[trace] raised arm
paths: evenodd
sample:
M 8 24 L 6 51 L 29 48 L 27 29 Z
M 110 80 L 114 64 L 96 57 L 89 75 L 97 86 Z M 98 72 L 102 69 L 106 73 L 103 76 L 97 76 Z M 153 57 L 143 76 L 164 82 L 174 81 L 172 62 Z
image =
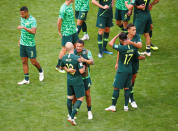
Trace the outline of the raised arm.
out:
M 119 34 L 118 34 L 109 42 L 109 46 L 113 47 L 114 44 L 116 40 L 119 36 Z
M 115 66 L 115 70 L 119 69 L 118 68 L 119 56 L 119 52 L 118 50 L 117 57 Z

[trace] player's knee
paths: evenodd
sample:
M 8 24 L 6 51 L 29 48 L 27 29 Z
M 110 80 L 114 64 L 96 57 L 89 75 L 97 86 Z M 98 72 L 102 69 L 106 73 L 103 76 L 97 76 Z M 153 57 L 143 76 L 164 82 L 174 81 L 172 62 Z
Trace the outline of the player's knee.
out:
M 26 65 L 27 63 L 28 65 L 28 61 L 26 60 L 22 60 L 22 64 Z
M 37 61 L 35 60 L 31 60 L 31 64 L 34 65 L 36 65 Z
M 106 27 L 105 30 L 105 32 L 110 32 L 110 28 L 108 27 Z
M 98 32 L 98 34 L 103 35 L 104 31 L 104 29 L 99 29 Z

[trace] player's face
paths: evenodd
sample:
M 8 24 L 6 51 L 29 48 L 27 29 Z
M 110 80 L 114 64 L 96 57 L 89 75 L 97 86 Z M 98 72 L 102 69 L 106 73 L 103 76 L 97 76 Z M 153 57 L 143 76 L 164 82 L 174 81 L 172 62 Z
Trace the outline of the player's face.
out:
M 134 26 L 132 27 L 129 29 L 128 28 L 128 33 L 134 36 L 136 35 L 136 27 Z
M 28 14 L 28 12 L 26 11 L 20 11 L 20 16 L 23 18 L 27 18 Z
M 78 43 L 77 42 L 76 47 L 77 52 L 82 52 L 82 51 L 84 47 L 84 45 L 80 43 Z

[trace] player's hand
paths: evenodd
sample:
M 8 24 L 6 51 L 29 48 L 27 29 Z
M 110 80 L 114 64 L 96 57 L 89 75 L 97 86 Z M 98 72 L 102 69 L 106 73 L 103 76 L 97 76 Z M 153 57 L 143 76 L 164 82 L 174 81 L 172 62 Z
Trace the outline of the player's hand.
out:
M 141 60 L 145 60 L 145 56 L 138 56 L 138 59 Z
M 118 64 L 115 64 L 115 69 L 117 72 L 118 66 Z
M 132 10 L 129 10 L 127 14 L 129 16 L 133 15 L 132 14 Z
M 109 9 L 109 7 L 110 6 L 107 5 L 103 6 L 103 9 Z
M 24 29 L 24 27 L 22 26 L 18 26 L 17 29 Z
M 60 38 L 62 38 L 62 36 L 61 32 L 58 32 Z
M 129 4 L 128 3 L 128 1 L 125 1 L 125 5 Z
M 70 74 L 74 75 L 76 71 L 75 69 L 69 68 L 68 71 Z
M 149 10 L 151 11 L 153 6 L 150 4 L 149 5 Z
M 86 59 L 82 57 L 80 57 L 81 62 L 86 62 Z

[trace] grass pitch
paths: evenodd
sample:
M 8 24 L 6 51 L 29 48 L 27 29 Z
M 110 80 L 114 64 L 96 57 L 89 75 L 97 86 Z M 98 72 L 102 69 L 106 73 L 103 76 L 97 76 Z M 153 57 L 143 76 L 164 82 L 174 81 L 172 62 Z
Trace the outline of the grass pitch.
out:
M 0 3 L 0 54 L 0 131 L 42 131 L 40 130 L 52 131 L 77 130 L 75 131 L 96 130 L 106 131 L 121 130 L 149 130 L 167 130 L 178 130 L 178 88 L 178 58 L 177 54 L 178 44 L 177 34 L 178 24 L 177 0 L 169 0 L 165 1 L 161 0 L 153 9 L 152 13 L 154 29 L 152 42 L 159 46 L 159 51 L 152 52 L 152 56 L 140 62 L 140 69 L 136 80 L 135 89 L 135 98 L 138 105 L 137 111 L 132 109 L 128 112 L 123 112 L 124 99 L 122 90 L 117 105 L 117 113 L 105 112 L 104 108 L 108 107 L 111 103 L 111 98 L 113 89 L 112 84 L 114 79 L 115 73 L 114 67 L 116 59 L 116 53 L 114 50 L 114 55 L 104 55 L 104 59 L 99 59 L 97 55 L 98 50 L 97 43 L 96 13 L 98 8 L 90 3 L 90 9 L 87 20 L 88 32 L 90 36 L 90 40 L 86 42 L 86 48 L 91 50 L 95 61 L 95 65 L 91 66 L 91 75 L 93 83 L 91 90 L 92 102 L 92 108 L 94 120 L 87 120 L 87 110 L 85 101 L 82 105 L 77 117 L 77 122 L 78 126 L 74 127 L 67 122 L 66 91 L 66 74 L 61 74 L 55 71 L 55 66 L 57 63 L 58 54 L 61 48 L 61 43 L 57 31 L 57 21 L 59 9 L 64 0 L 19 0 L 21 1 L 13 0 L 9 1 L 5 0 L 1 0 Z M 45 72 L 45 78 L 44 82 L 39 82 L 37 70 L 30 64 L 30 77 L 31 85 L 17 86 L 17 82 L 23 79 L 23 74 L 21 60 L 19 54 L 19 49 L 17 45 L 19 39 L 20 33 L 17 28 L 20 22 L 19 8 L 25 5 L 28 7 L 30 12 L 37 20 L 38 25 L 36 39 L 38 60 L 42 66 Z M 116 35 L 121 30 L 115 25 L 111 28 L 110 39 Z M 81 31 L 80 36 L 83 36 Z

